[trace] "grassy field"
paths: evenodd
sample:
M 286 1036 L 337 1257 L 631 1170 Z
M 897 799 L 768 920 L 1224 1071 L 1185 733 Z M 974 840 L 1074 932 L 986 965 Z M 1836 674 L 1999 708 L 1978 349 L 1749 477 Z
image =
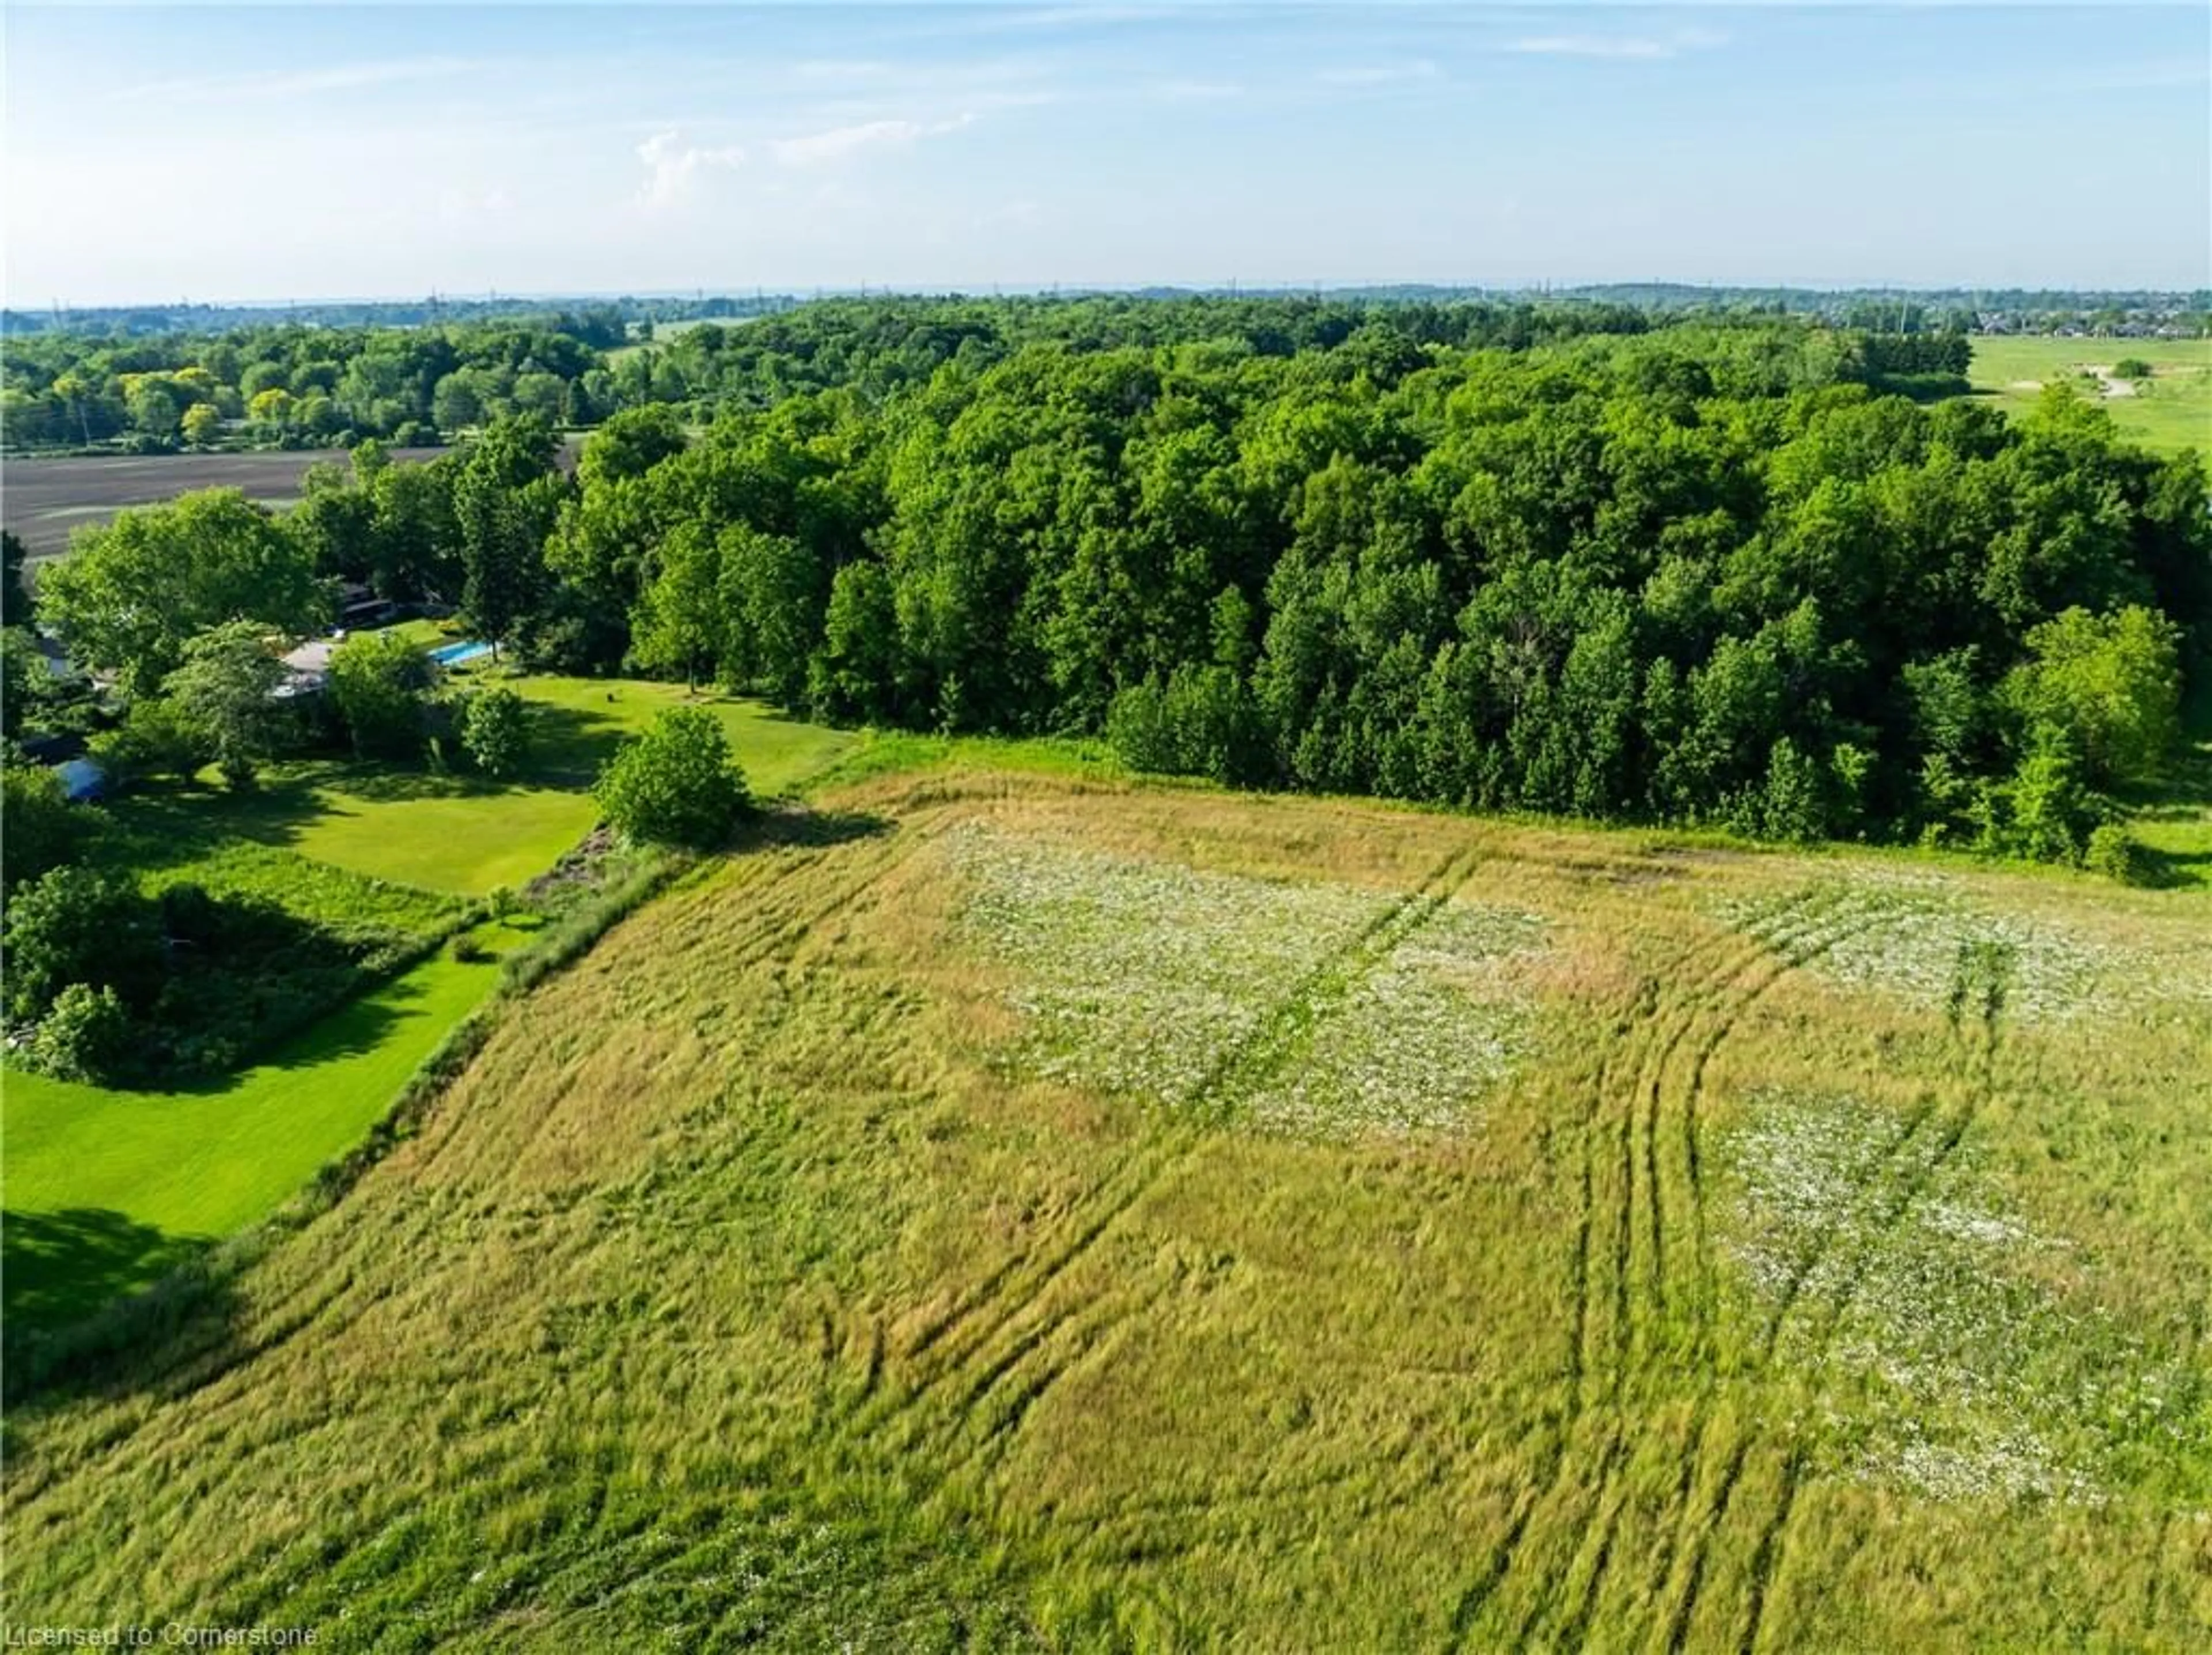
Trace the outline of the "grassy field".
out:
M 513 782 L 347 761 L 321 760 L 272 766 L 253 793 L 234 796 L 212 787 L 123 800 L 115 808 L 126 823 L 149 816 L 184 835 L 247 839 L 360 875 L 432 891 L 480 896 L 501 886 L 520 886 L 545 870 L 591 829 L 599 814 L 588 790 L 601 765 L 623 739 L 641 730 L 663 709 L 687 700 L 682 685 L 542 676 L 507 679 L 538 709 L 531 762 Z M 837 760 L 858 738 L 791 719 L 757 702 L 707 693 L 690 698 L 720 717 L 756 792 L 764 797 L 787 791 Z
M 2123 434 L 2160 453 L 2172 453 L 2190 447 L 2212 457 L 2212 340 L 2166 340 L 1977 337 L 1969 377 L 1976 391 L 2016 414 L 2032 408 L 2045 385 L 2070 381 L 2100 401 Z M 2129 394 L 2114 394 L 2114 382 L 2093 370 L 2107 370 L 2127 356 L 2139 358 L 2154 368 L 2152 379 L 2134 383 Z
M 210 1309 L 100 1381 L 11 1416 L 9 1618 L 315 1626 L 325 1647 L 1040 1647 L 2195 1650 L 2212 1610 L 2212 1392 L 2203 1344 L 2212 1249 L 2203 1079 L 2212 1069 L 2212 927 L 2203 897 L 1864 855 L 1753 855 L 1662 836 L 1504 825 L 1343 802 L 1222 796 L 959 764 L 856 782 L 825 801 L 820 833 L 749 854 L 645 910 L 513 1010 L 432 1116 L 331 1212 L 276 1242 Z
M 6 1141 L 3 1307 L 10 1324 L 36 1328 L 65 1322 L 155 1279 L 191 1254 L 267 1216 L 389 1109 L 404 1082 L 450 1027 L 483 999 L 497 978 L 496 959 L 464 964 L 441 953 L 389 980 L 236 1076 L 187 1092 L 150 1093 L 103 1089 L 11 1072 L 0 1095 L 0 1126 Z M 514 934 L 494 927 L 480 933 L 489 954 L 498 954 Z
M 33 1325 L 69 1318 L 155 1279 L 185 1257 L 264 1217 L 320 1165 L 356 1141 L 431 1048 L 486 993 L 492 970 L 437 957 L 351 1000 L 243 1074 L 185 1093 L 149 1093 L 95 1088 L 9 1073 L 0 1111 L 6 1155 L 6 1307 L 9 1320 Z M 464 917 L 460 897 L 525 885 L 578 842 L 597 818 L 586 786 L 616 743 L 684 696 L 680 688 L 640 683 L 538 678 L 518 685 L 542 709 L 534 763 L 526 781 L 512 787 L 342 761 L 276 766 L 243 795 L 210 788 L 140 789 L 113 800 L 100 859 L 141 876 L 151 890 L 191 880 L 219 897 L 270 902 L 308 924 L 385 950 L 351 971 L 334 959 L 326 985 L 333 999 L 355 993 L 391 969 L 374 961 L 443 935 Z M 778 793 L 837 759 L 854 738 L 787 720 L 756 703 L 709 697 L 763 794 Z

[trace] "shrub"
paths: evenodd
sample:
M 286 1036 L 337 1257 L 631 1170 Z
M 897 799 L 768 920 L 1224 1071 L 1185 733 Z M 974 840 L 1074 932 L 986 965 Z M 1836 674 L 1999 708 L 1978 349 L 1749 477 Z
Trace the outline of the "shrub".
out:
M 1139 772 L 1170 773 L 1177 770 L 1178 749 L 1167 715 L 1165 692 L 1155 679 L 1126 687 L 1115 697 L 1108 714 L 1105 733 L 1109 743 L 1123 764 Z
M 2083 858 L 2084 868 L 2127 885 L 2143 885 L 2154 883 L 2154 862 L 2147 848 L 2120 824 L 2109 822 L 2100 824 L 2089 834 Z
M 184 664 L 167 677 L 165 685 L 183 718 L 206 733 L 224 778 L 235 789 L 252 785 L 258 763 L 273 752 L 283 736 L 286 709 L 272 696 L 285 677 L 285 668 L 270 650 L 262 627 L 250 621 L 233 621 L 195 636 L 184 645 Z
M 131 1014 L 112 987 L 94 988 L 84 983 L 70 983 L 58 994 L 29 1043 L 27 1055 L 33 1068 L 58 1079 L 97 1083 L 118 1078 L 139 1043 Z
M 332 653 L 330 664 L 330 693 L 357 753 L 412 754 L 421 740 L 424 727 L 424 697 L 430 681 L 429 662 L 422 651 L 392 632 L 364 633 L 348 639 Z
M 1768 770 L 1757 810 L 1759 828 L 1765 837 L 1800 843 L 1813 843 L 1823 837 L 1826 825 L 1820 768 L 1787 736 L 1776 739 L 1770 751 Z
M 216 757 L 215 745 L 206 732 L 171 700 L 146 697 L 133 700 L 121 726 L 92 739 L 92 755 L 118 783 L 166 776 L 188 781 Z
M 2081 782 L 2077 761 L 2063 740 L 2045 735 L 2020 764 L 2009 781 L 1985 785 L 1983 806 L 1983 848 L 2044 861 L 2076 863 L 2081 858 L 2084 839 L 2098 821 L 2101 801 Z
M 731 754 L 726 733 L 713 715 L 697 708 L 674 708 L 663 712 L 646 732 L 625 743 L 602 772 L 594 794 L 612 825 L 631 839 L 697 848 L 710 847 L 725 839 L 750 802 L 745 778 Z
M 2026 635 L 2030 658 L 2008 674 L 2001 687 L 2002 702 L 2022 727 L 2029 746 L 2052 737 L 2063 738 L 2080 761 L 2084 778 L 2090 785 L 2113 788 L 2156 778 L 2178 736 L 2180 678 L 2179 629 L 2163 613 L 2136 605 L 2104 615 L 2071 607 Z
M 460 742 L 472 762 L 485 773 L 496 776 L 508 775 L 520 768 L 526 758 L 530 737 L 530 709 L 518 692 L 501 685 L 493 685 L 471 695 L 464 701 L 460 721 Z
M 0 867 L 9 890 L 36 879 L 77 858 L 86 837 L 100 818 L 87 806 L 69 804 L 60 778 L 46 766 L 10 762 L 0 775 Z
M 161 962 L 161 941 L 153 921 L 154 906 L 128 882 L 97 870 L 64 866 L 15 891 L 8 903 L 5 926 L 8 1006 L 12 1015 L 27 1022 L 42 1018 L 66 987 L 76 983 L 137 991 L 159 977 Z
M 1107 739 L 1124 764 L 1139 771 L 1205 776 L 1224 785 L 1252 781 L 1261 769 L 1265 751 L 1260 722 L 1248 687 L 1234 669 L 1214 666 L 1177 668 L 1163 688 L 1156 678 L 1125 688 L 1114 700 L 1107 719 Z
M 2154 368 L 2147 360 L 2136 357 L 2124 357 L 2115 364 L 2112 372 L 2113 377 L 2131 380 L 2150 380 L 2154 374 Z

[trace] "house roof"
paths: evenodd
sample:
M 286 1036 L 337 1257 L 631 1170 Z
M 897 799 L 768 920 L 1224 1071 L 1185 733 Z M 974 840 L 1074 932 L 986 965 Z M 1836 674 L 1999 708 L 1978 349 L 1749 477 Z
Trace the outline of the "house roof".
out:
M 97 763 L 88 758 L 76 758 L 55 765 L 54 770 L 62 784 L 65 797 L 74 802 L 98 797 L 106 789 L 106 774 Z

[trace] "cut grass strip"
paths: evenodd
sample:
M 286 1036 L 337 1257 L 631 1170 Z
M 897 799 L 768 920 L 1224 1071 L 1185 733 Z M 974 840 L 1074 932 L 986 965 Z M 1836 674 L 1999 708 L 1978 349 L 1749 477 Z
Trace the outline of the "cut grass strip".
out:
M 124 1092 L 9 1072 L 0 1101 L 6 1145 L 5 1314 L 14 1325 L 58 1325 L 154 1281 L 196 1250 L 268 1217 L 337 1152 L 369 1129 L 428 1054 L 500 981 L 498 961 L 462 962 L 441 952 L 349 1004 L 239 1075 L 201 1089 L 169 1093 Z M 515 934 L 495 930 L 485 940 L 495 950 L 513 945 Z

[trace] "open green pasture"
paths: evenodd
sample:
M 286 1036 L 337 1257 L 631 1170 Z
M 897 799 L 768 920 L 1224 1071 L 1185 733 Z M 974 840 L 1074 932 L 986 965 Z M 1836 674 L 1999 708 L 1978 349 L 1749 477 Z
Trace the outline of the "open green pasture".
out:
M 2121 433 L 2160 453 L 2193 448 L 2212 458 L 2212 339 L 2172 340 L 2022 337 L 1976 337 L 1969 378 L 1976 392 L 2017 415 L 2033 408 L 2045 385 L 2070 382 L 2106 411 Z M 2152 378 L 2120 384 L 2108 377 L 2112 367 L 2132 356 L 2153 368 Z
M 271 766 L 254 790 L 234 795 L 212 784 L 155 794 L 162 815 L 187 834 L 249 839 L 367 877 L 434 891 L 479 896 L 502 886 L 520 886 L 544 872 L 589 831 L 599 815 L 589 790 L 600 768 L 623 739 L 641 730 L 662 709 L 690 701 L 719 716 L 757 794 L 766 796 L 790 790 L 836 760 L 856 742 L 852 735 L 792 719 L 757 701 L 641 680 L 532 676 L 501 679 L 526 697 L 534 709 L 532 753 L 524 771 L 511 781 L 493 781 L 468 772 L 322 758 Z M 143 808 L 127 798 L 117 808 L 127 819 Z
M 325 1647 L 1178 1648 L 1741 1651 L 2197 1649 L 2212 1617 L 2212 1374 L 2202 1284 L 2212 1275 L 2203 1077 L 2212 1072 L 2212 941 L 2201 896 L 1887 855 L 1751 853 L 1675 836 L 1484 822 L 1352 802 L 1227 795 L 992 766 L 967 755 L 823 798 L 816 833 L 744 853 L 618 925 L 584 961 L 517 1002 L 426 1121 L 330 1211 L 275 1242 L 186 1325 L 11 1416 L 9 1607 L 15 1618 L 313 1625 Z

